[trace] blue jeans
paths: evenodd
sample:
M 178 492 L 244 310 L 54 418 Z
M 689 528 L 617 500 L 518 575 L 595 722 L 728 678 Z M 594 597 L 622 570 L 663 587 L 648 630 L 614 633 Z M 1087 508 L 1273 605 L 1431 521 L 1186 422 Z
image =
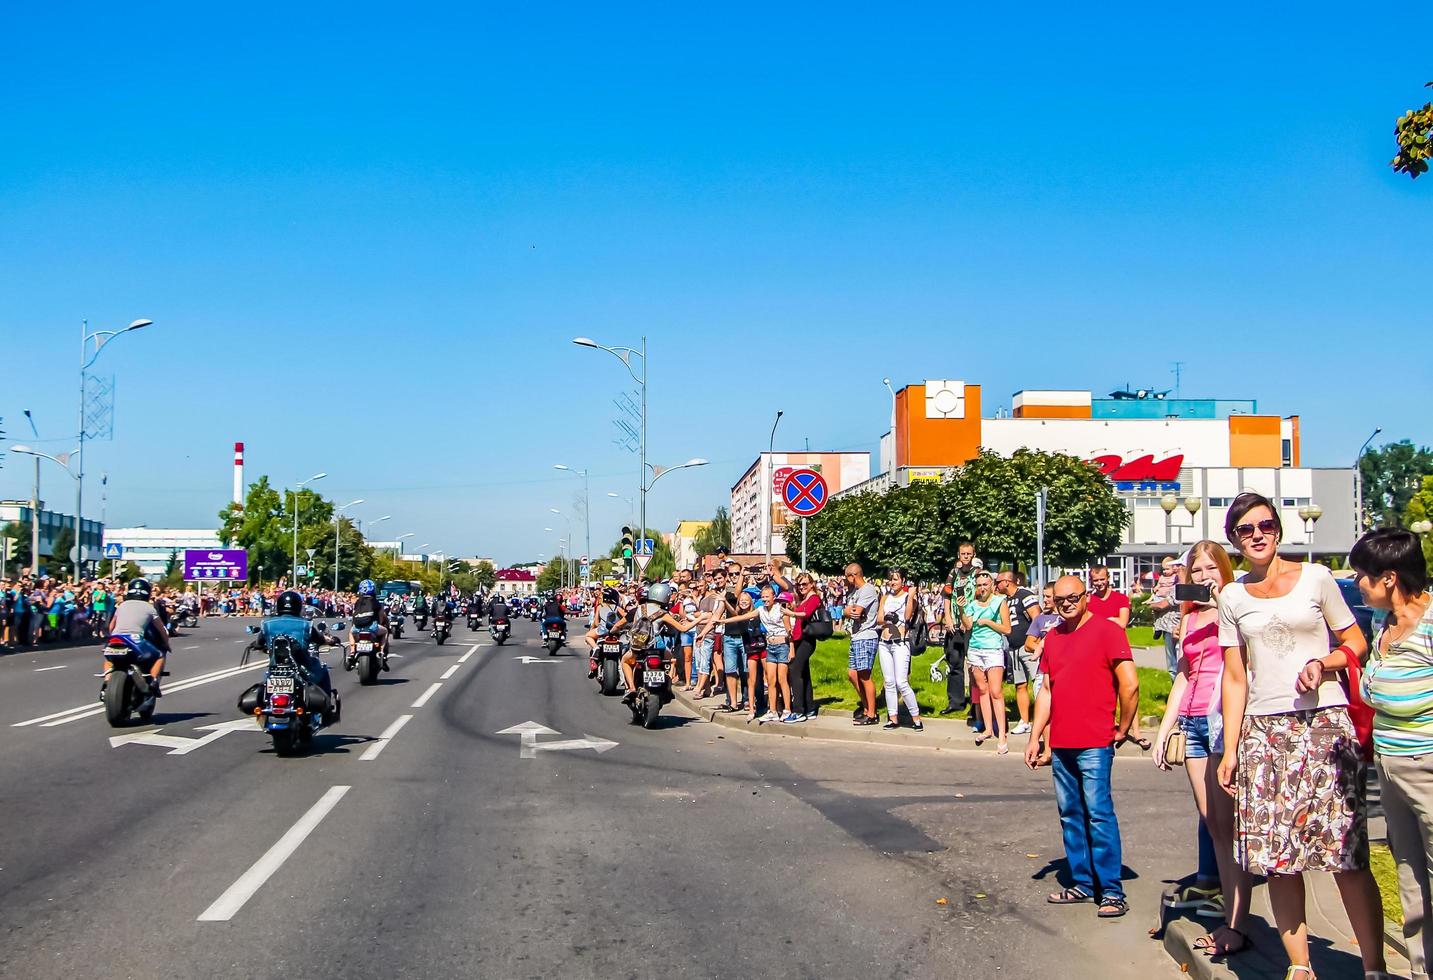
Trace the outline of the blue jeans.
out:
M 1178 673 L 1178 664 L 1180 653 L 1177 634 L 1166 632 L 1163 637 L 1163 642 L 1166 654 L 1166 668 L 1172 677 Z
M 708 635 L 695 644 L 694 673 L 698 676 L 710 674 L 712 669 L 713 655 L 715 647 L 715 636 Z
M 734 676 L 744 676 L 746 671 L 744 643 L 740 637 L 723 636 L 722 655 L 724 674 Z
M 1107 900 L 1125 897 L 1121 880 L 1122 850 L 1120 834 L 1111 794 L 1111 777 L 1114 749 L 1108 747 L 1084 749 L 1053 749 L 1052 768 L 1063 841 L 1074 887 Z

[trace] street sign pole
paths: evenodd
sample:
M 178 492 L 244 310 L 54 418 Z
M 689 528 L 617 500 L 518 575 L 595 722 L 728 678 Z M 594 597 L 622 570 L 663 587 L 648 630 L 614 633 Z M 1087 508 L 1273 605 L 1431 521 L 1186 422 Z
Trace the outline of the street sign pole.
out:
M 802 535 L 801 558 L 801 568 L 804 573 L 807 568 L 807 519 L 802 517 L 801 526 Z
M 1036 560 L 1037 564 L 1036 574 L 1037 586 L 1037 593 L 1043 590 L 1045 582 L 1044 539 L 1046 500 L 1046 489 L 1042 488 L 1037 492 L 1036 501 L 1037 550 Z

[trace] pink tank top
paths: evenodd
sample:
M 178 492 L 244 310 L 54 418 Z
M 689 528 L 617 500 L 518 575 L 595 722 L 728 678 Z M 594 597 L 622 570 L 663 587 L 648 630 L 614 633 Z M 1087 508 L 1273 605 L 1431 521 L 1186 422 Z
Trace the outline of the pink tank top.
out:
M 1188 630 L 1183 641 L 1182 652 L 1189 665 L 1189 681 L 1180 710 L 1180 715 L 1199 716 L 1207 714 L 1213 701 L 1215 690 L 1221 679 L 1223 663 L 1223 650 L 1218 641 L 1218 620 L 1216 616 L 1205 624 Z

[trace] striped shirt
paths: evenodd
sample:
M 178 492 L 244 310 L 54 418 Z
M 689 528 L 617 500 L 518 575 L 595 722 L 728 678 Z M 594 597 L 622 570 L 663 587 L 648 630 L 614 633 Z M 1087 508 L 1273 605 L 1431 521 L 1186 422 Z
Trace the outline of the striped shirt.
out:
M 1380 653 L 1378 639 L 1374 643 L 1371 657 L 1361 680 L 1364 699 L 1375 711 L 1373 734 L 1375 751 L 1381 755 L 1412 756 L 1433 752 L 1433 608 L 1431 606 L 1412 631 Z

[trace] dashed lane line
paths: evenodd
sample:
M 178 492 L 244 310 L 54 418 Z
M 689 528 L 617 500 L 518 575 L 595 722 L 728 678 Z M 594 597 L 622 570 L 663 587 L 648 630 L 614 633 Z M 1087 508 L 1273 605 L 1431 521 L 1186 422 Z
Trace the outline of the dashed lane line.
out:
M 414 709 L 421 708 L 443 687 L 442 682 L 434 682 L 410 707 Z
M 217 899 L 198 916 L 198 921 L 227 921 L 240 911 L 247 902 L 288 859 L 351 788 L 345 785 L 337 785 L 332 787 L 256 862 Z
M 360 761 L 374 761 L 387 745 L 396 735 L 413 717 L 412 715 L 402 715 L 381 734 L 376 742 L 367 749 L 360 757 Z

